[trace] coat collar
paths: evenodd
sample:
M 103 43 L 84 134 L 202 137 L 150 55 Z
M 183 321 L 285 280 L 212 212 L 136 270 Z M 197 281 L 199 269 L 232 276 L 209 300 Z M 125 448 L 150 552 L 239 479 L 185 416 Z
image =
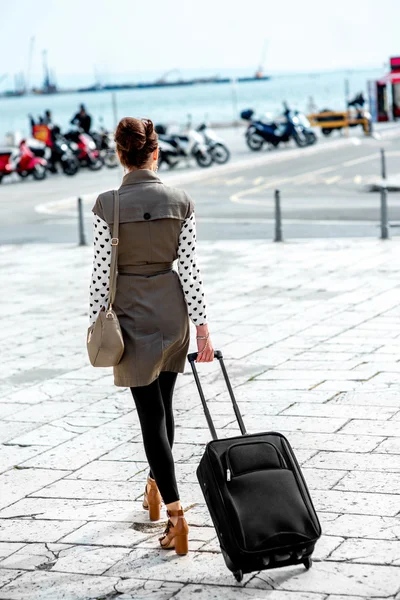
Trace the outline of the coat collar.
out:
M 162 183 L 162 182 L 155 172 L 149 169 L 137 169 L 126 174 L 123 178 L 121 186 L 143 183 Z

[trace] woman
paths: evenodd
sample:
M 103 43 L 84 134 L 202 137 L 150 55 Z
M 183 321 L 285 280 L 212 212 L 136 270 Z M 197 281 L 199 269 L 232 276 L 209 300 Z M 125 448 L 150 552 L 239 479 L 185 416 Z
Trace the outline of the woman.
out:
M 114 370 L 114 385 L 131 388 L 141 427 L 145 451 L 150 467 L 144 498 L 143 507 L 148 509 L 151 521 L 160 519 L 161 497 L 167 508 L 168 522 L 165 532 L 159 540 L 162 548 L 175 548 L 176 554 L 188 554 L 188 528 L 179 498 L 172 453 L 174 437 L 174 423 L 172 400 L 177 374 L 183 372 L 189 344 L 189 316 L 197 329 L 198 362 L 211 362 L 215 356 L 209 335 L 204 295 L 200 271 L 196 261 L 196 226 L 193 202 L 184 191 L 165 186 L 155 173 L 158 162 L 158 138 L 151 121 L 126 117 L 119 122 L 115 135 L 117 153 L 126 173 L 119 189 L 120 203 L 120 226 L 118 248 L 118 278 L 116 298 L 113 307 L 119 319 L 125 345 L 124 355 Z M 99 194 L 93 209 L 94 217 L 94 262 L 90 293 L 90 322 L 94 323 L 100 310 L 105 309 L 108 297 L 113 215 L 113 191 Z M 173 263 L 178 258 L 178 273 L 172 269 Z

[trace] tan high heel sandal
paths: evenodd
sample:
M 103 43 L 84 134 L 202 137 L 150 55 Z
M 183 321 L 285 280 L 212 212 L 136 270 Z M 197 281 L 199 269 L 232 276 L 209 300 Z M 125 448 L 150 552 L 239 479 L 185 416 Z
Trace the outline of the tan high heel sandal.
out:
M 154 479 L 148 477 L 147 482 L 145 489 L 143 503 L 143 508 L 149 511 L 149 517 L 151 521 L 156 521 L 160 519 L 161 505 L 162 499 L 156 483 Z
M 167 526 L 162 537 L 159 538 L 160 545 L 164 549 L 175 549 L 176 554 L 181 555 L 186 555 L 188 552 L 188 536 L 189 528 L 184 516 L 184 512 L 181 508 L 180 510 L 167 510 L 168 520 Z M 177 525 L 176 523 L 175 527 L 169 517 L 178 517 Z

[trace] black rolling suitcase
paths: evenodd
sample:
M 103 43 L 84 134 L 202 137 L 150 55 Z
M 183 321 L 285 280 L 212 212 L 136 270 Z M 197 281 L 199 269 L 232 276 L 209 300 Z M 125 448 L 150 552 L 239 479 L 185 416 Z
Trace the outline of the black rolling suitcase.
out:
M 227 566 L 233 573 L 237 581 L 241 581 L 244 573 L 298 564 L 302 563 L 308 570 L 312 564 L 311 557 L 315 544 L 321 535 L 321 527 L 303 476 L 293 451 L 288 441 L 282 434 L 274 432 L 247 434 L 226 370 L 221 351 L 215 351 L 215 357 L 219 360 L 242 435 L 224 439 L 217 439 L 215 428 L 202 390 L 195 363 L 197 352 L 188 355 L 213 440 L 208 443 L 197 470 L 197 476 L 219 539 L 221 550 Z

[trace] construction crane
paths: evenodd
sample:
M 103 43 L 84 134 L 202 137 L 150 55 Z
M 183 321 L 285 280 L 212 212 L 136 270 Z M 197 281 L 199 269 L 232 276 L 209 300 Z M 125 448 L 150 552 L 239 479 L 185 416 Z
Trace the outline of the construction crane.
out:
M 47 50 L 43 50 L 42 53 L 43 62 L 44 78 L 42 92 L 48 94 L 55 93 L 57 90 L 56 86 L 54 82 L 54 73 L 53 76 L 53 81 L 48 67 L 47 56 Z
M 178 69 L 172 69 L 166 72 L 157 80 L 156 81 L 157 84 L 164 83 L 166 82 L 167 77 L 171 75 L 176 73 L 178 75 L 180 74 L 180 70 Z
M 35 36 L 31 36 L 29 46 L 28 62 L 26 76 L 26 91 L 28 94 L 31 90 L 31 76 L 32 64 L 33 56 L 35 41 Z

